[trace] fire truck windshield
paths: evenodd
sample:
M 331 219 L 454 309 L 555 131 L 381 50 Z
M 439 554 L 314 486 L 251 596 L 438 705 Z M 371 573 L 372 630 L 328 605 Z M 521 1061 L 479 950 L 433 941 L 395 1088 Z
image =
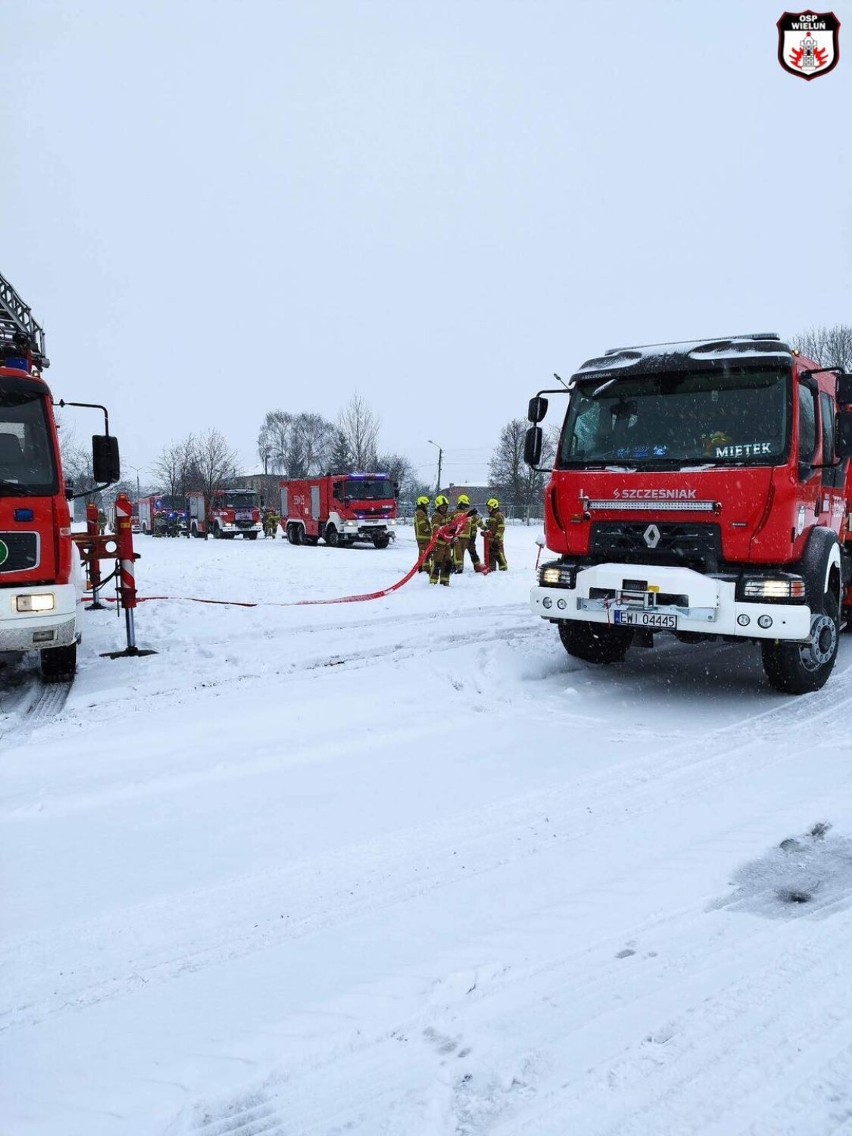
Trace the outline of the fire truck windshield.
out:
M 221 503 L 226 507 L 238 509 L 253 508 L 257 507 L 257 494 L 253 491 L 230 491 L 223 494 Z
M 654 373 L 613 382 L 581 382 L 573 390 L 555 468 L 610 464 L 662 468 L 711 463 L 777 464 L 785 458 L 790 426 L 790 374 L 777 370 L 753 368 L 727 368 L 723 371 Z
M 394 492 L 390 479 L 363 479 L 349 478 L 345 484 L 345 499 L 361 501 L 371 500 L 389 500 L 394 498 Z
M 50 496 L 58 491 L 57 467 L 52 448 L 44 395 L 30 391 L 4 389 L 0 380 L 0 496 Z

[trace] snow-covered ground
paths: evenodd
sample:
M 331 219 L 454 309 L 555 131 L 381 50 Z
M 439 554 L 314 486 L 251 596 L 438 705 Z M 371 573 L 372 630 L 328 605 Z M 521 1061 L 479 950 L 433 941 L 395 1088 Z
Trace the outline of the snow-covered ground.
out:
M 454 578 L 450 589 L 428 586 L 422 576 L 384 600 L 329 606 L 286 606 L 298 600 L 369 592 L 396 581 L 415 558 L 410 528 L 388 550 L 304 548 L 278 541 L 211 542 L 138 538 L 140 594 L 259 602 L 255 608 L 204 605 L 180 598 L 142 603 L 137 614 L 138 643 L 158 653 L 134 660 L 99 657 L 123 645 L 124 623 L 112 612 L 89 612 L 78 677 L 61 710 L 36 707 L 31 664 L 0 668 L 0 748 L 2 752 L 2 1136 L 522 1136 L 811 1136 L 852 1131 L 852 740 L 852 639 L 843 639 L 837 670 L 824 691 L 795 700 L 770 691 L 753 647 L 727 645 L 633 650 L 623 665 L 595 669 L 567 658 L 554 629 L 529 613 L 535 531 L 509 529 L 510 573 Z

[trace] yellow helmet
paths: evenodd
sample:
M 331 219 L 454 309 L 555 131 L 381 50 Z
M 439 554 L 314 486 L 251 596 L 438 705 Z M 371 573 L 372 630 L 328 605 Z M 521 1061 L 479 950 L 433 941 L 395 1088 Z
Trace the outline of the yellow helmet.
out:
M 443 495 L 438 495 L 435 499 L 435 504 L 436 508 L 442 506 L 449 506 L 449 501 L 447 497 Z
M 470 499 L 467 495 L 463 494 L 458 497 L 457 502 L 458 506 L 470 506 Z
M 499 501 L 495 498 L 490 498 L 486 504 L 488 509 L 492 510 L 499 508 Z
M 428 506 L 429 502 L 429 498 L 426 496 L 419 496 L 416 501 L 417 506 Z

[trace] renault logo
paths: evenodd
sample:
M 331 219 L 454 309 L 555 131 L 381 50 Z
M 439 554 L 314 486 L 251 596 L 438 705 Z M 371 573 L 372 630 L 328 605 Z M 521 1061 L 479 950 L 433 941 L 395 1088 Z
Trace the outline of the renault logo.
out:
M 662 535 L 656 524 L 650 524 L 643 533 L 643 538 L 646 544 L 649 549 L 655 549 L 660 541 Z

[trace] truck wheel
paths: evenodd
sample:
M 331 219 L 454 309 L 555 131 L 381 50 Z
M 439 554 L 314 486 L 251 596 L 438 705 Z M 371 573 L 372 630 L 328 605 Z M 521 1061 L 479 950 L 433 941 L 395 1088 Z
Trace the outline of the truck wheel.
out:
M 293 545 L 299 545 L 301 542 L 301 529 L 299 525 L 294 523 L 290 526 L 288 526 L 290 530 L 289 539 Z
M 619 628 L 583 621 L 559 621 L 558 625 L 561 642 L 569 655 L 596 664 L 608 664 L 622 661 L 632 642 L 633 630 L 628 628 Z
M 222 532 L 218 522 L 214 525 L 212 533 L 213 539 L 217 539 L 217 540 L 222 538 Z
M 340 543 L 340 538 L 336 528 L 332 525 L 327 525 L 325 532 L 325 541 L 328 546 L 333 547 L 338 547 Z
M 387 548 L 390 542 L 390 537 L 386 534 L 379 534 L 373 537 L 374 548 L 381 549 Z
M 839 643 L 840 609 L 839 598 L 834 590 L 825 593 L 822 611 L 812 614 L 809 640 L 805 643 L 765 641 L 761 644 L 763 668 L 770 683 L 779 692 L 798 695 L 819 690 L 825 684 L 835 665 Z
M 40 652 L 40 667 L 42 679 L 47 683 L 69 683 L 73 680 L 76 669 L 77 643 L 65 646 L 45 649 Z
M 200 539 L 200 534 L 199 534 L 197 526 L 194 521 L 191 526 L 191 537 Z

